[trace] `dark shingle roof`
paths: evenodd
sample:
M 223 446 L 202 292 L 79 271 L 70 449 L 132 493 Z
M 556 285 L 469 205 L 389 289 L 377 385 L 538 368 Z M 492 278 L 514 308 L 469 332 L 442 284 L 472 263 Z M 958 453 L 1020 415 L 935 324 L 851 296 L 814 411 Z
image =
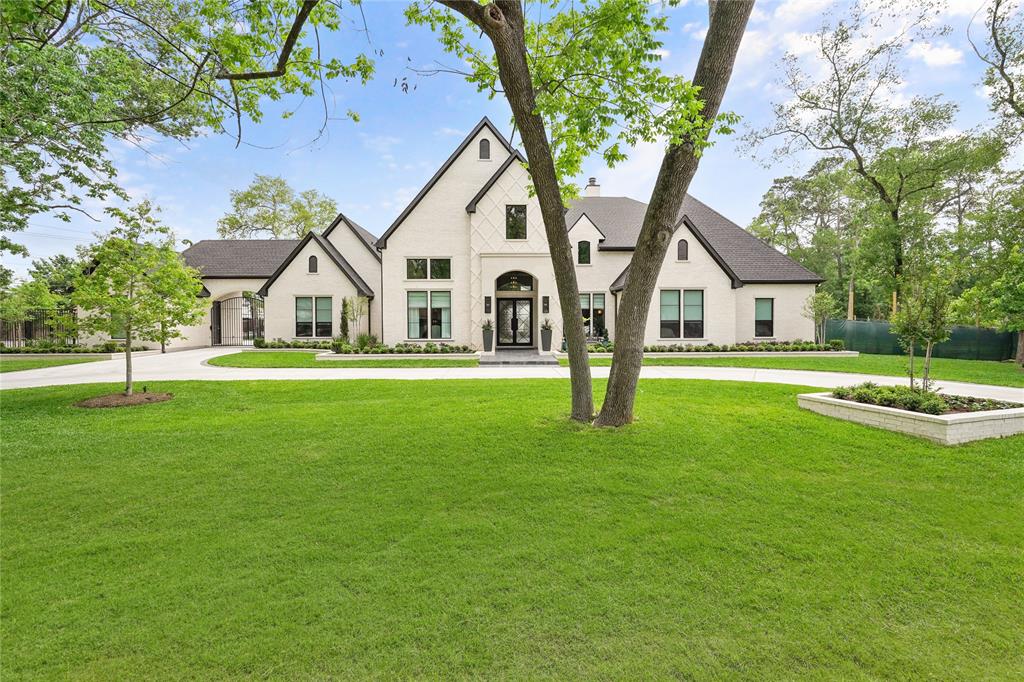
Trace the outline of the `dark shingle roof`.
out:
M 254 240 L 199 240 L 181 253 L 187 264 L 200 270 L 203 277 L 222 278 L 266 278 L 272 275 L 299 242 L 299 240 L 272 240 L 268 239 Z
M 742 283 L 793 282 L 817 283 L 824 280 L 791 258 L 768 245 L 725 217 L 688 194 L 682 204 L 679 219 L 687 221 L 697 237 L 730 276 Z M 584 212 L 606 237 L 601 243 L 599 249 L 632 249 L 640 232 L 647 204 L 625 197 L 584 197 L 573 202 L 566 215 L 567 226 L 573 225 Z M 625 271 L 616 281 L 625 280 Z

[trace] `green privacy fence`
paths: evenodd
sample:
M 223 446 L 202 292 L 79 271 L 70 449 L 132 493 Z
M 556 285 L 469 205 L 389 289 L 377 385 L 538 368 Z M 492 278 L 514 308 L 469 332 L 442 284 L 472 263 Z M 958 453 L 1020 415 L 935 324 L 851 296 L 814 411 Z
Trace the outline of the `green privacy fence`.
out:
M 987 328 L 955 326 L 949 340 L 936 345 L 932 352 L 935 357 L 1002 361 L 1014 357 L 1016 345 L 1015 333 L 997 331 Z M 904 354 L 897 337 L 890 332 L 889 322 L 870 321 L 828 320 L 826 328 L 826 339 L 843 339 L 846 349 L 875 354 Z

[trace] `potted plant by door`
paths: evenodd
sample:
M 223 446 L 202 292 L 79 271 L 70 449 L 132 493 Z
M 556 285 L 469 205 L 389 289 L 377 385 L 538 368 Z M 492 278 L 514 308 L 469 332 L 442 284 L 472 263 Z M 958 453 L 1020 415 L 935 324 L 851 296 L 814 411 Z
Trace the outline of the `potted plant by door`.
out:
M 545 353 L 551 350 L 552 333 L 552 324 L 549 318 L 545 318 L 541 326 L 541 334 L 542 348 Z
M 484 320 L 482 325 L 484 349 L 485 352 L 490 352 L 493 348 L 493 327 L 492 322 L 489 318 Z

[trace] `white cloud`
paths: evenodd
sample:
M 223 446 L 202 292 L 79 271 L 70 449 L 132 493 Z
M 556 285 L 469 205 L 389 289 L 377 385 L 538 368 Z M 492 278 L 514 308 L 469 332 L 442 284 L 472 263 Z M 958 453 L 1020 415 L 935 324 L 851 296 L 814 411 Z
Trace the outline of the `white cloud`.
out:
M 932 44 L 925 42 L 918 42 L 911 46 L 907 54 L 912 58 L 918 59 L 924 62 L 927 66 L 934 67 L 949 66 L 955 64 L 963 63 L 963 52 L 944 43 L 936 44 Z
M 460 129 L 449 127 L 443 127 L 435 131 L 434 135 L 445 137 L 465 137 L 466 132 Z
M 373 135 L 361 134 L 363 145 L 370 150 L 382 155 L 388 154 L 392 148 L 402 142 L 401 138 L 385 135 Z
M 391 197 L 380 202 L 380 207 L 385 210 L 396 211 L 400 210 L 406 207 L 419 190 L 419 188 L 414 186 L 398 187 L 394 192 Z
M 657 49 L 653 52 L 662 60 L 667 59 L 671 54 L 670 50 L 664 49 Z
M 630 158 L 611 169 L 601 166 L 596 172 L 589 172 L 590 176 L 597 177 L 602 186 L 602 193 L 606 196 L 627 196 L 642 201 L 648 200 L 664 156 L 665 144 L 660 142 L 654 143 L 642 143 L 628 152 Z
M 766 21 L 769 17 L 769 15 L 758 7 L 755 6 L 750 14 L 749 21 L 754 23 L 759 22 Z
M 982 4 L 979 0 L 947 0 L 943 13 L 952 16 L 972 16 L 978 11 Z
M 830 0 L 785 0 L 774 10 L 773 17 L 777 22 L 797 23 L 807 19 L 819 17 L 831 4 Z

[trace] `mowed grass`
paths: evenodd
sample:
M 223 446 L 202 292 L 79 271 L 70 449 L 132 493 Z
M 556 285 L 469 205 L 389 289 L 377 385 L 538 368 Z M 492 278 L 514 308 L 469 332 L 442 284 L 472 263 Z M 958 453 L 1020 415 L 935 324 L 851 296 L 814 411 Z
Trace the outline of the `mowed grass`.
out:
M 788 357 L 781 352 L 778 357 L 756 357 L 710 358 L 694 353 L 694 357 L 660 357 L 656 354 L 647 354 L 644 359 L 644 365 L 671 366 L 715 366 L 850 372 L 875 375 L 896 376 L 907 376 L 909 362 L 906 356 L 860 354 L 856 357 L 816 357 L 812 356 Z M 933 358 L 931 373 L 933 378 L 940 380 L 1018 387 L 1024 387 L 1024 371 L 1012 362 L 1004 362 Z M 611 358 L 591 358 L 591 366 L 610 366 Z M 920 357 L 915 360 L 916 373 L 920 375 Z M 567 365 L 567 360 L 561 359 L 560 364 Z
M 641 381 L 635 425 L 615 431 L 573 426 L 566 420 L 568 384 L 563 380 L 403 382 L 150 382 L 149 389 L 174 392 L 173 401 L 128 409 L 83 410 L 71 403 L 118 388 L 95 385 L 2 392 L 2 586 L 0 606 L 4 679 L 71 678 L 517 678 L 879 678 L 1014 679 L 1024 675 L 1024 436 L 950 448 L 797 410 L 794 386 L 665 380 Z
M 431 358 L 374 359 L 370 355 L 365 358 L 346 360 L 317 361 L 314 356 L 324 351 L 284 351 L 278 352 L 268 351 L 242 352 L 212 358 L 207 362 L 211 365 L 230 367 L 263 368 L 360 368 L 472 367 L 478 366 L 478 359 L 473 359 Z
M 4 354 L 0 356 L 0 373 L 67 365 L 78 364 L 97 361 L 104 358 L 63 358 L 58 356 L 50 358 L 21 358 L 16 355 L 10 355 Z

